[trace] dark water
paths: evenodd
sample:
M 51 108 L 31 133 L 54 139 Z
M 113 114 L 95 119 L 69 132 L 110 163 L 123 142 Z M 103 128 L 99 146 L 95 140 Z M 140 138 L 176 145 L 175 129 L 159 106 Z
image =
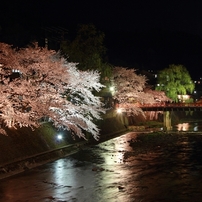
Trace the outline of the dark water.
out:
M 130 140 L 136 138 L 137 133 L 128 133 L 122 136 L 94 146 L 85 149 L 74 155 L 45 165 L 16 176 L 6 179 L 0 181 L 0 201 L 5 202 L 46 202 L 50 201 L 55 202 L 62 202 L 66 201 L 75 202 L 166 202 L 195 202 L 202 201 L 202 135 L 198 134 L 199 133 L 190 135 L 183 133 L 172 134 L 179 137 L 175 144 L 167 143 L 165 148 L 159 145 L 153 150 L 135 152 L 129 145 Z M 126 153 L 131 154 L 126 158 L 124 158 Z

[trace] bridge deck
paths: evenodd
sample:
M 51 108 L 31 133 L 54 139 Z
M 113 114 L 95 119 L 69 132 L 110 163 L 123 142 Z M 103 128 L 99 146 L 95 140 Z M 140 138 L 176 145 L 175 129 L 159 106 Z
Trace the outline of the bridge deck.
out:
M 202 103 L 164 103 L 160 104 L 156 103 L 158 104 L 148 104 L 140 105 L 139 107 L 144 111 L 202 111 Z

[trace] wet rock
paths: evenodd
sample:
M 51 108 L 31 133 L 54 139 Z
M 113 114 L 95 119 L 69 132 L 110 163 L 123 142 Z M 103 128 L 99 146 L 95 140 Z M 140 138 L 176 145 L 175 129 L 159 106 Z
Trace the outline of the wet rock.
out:
M 105 171 L 110 172 L 114 172 L 114 170 L 110 170 L 108 169 Z
M 106 169 L 103 168 L 96 167 L 92 168 L 92 171 L 104 171 Z
M 118 187 L 119 190 L 123 190 L 125 188 L 122 186 L 118 186 Z
M 91 171 L 97 171 L 99 169 L 95 167 L 91 169 L 93 170 Z
M 45 199 L 54 200 L 56 199 L 52 196 L 48 196 L 49 197 L 45 197 L 47 198 Z

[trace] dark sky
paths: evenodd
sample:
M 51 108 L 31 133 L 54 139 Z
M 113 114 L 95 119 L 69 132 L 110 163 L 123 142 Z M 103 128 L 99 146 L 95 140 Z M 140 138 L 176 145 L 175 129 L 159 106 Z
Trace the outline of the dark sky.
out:
M 168 64 L 181 64 L 185 65 L 193 76 L 202 76 L 202 11 L 201 13 L 202 3 L 200 0 L 151 0 L 111 1 L 113 0 L 104 1 L 52 0 L 19 0 L 14 2 L 9 0 L 1 0 L 0 12 L 1 40 L 8 39 L 22 42 L 30 33 L 38 32 L 42 27 L 49 26 L 61 26 L 70 31 L 74 30 L 78 24 L 82 24 L 93 23 L 99 30 L 105 32 L 106 46 L 108 50 L 109 61 L 116 65 L 128 66 L 143 69 L 162 69 L 168 66 Z M 15 33 L 19 26 L 24 28 L 24 32 L 20 34 Z M 10 37 L 4 33 L 12 33 Z M 15 26 L 15 29 L 10 27 Z

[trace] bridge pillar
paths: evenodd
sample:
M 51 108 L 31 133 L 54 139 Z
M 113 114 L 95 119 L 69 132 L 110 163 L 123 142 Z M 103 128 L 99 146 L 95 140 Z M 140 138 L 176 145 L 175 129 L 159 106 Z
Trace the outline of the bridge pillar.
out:
M 164 130 L 168 131 L 172 129 L 171 120 L 171 116 L 170 111 L 164 111 L 163 113 L 164 117 L 163 118 L 164 126 Z

